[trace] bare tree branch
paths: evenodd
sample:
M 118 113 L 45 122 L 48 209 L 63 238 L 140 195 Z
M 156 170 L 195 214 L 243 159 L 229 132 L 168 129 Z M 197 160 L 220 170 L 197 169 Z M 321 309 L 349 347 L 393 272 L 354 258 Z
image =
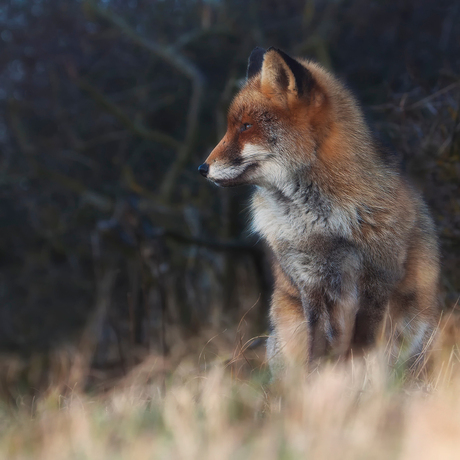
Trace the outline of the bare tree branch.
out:
M 85 91 L 98 103 L 106 110 L 113 115 L 127 128 L 139 136 L 146 139 L 163 144 L 176 149 L 180 149 L 182 144 L 170 136 L 155 130 L 151 130 L 133 121 L 120 107 L 109 100 L 106 96 L 101 93 L 94 87 L 86 81 L 80 78 L 77 83 L 80 88 Z
M 12 101 L 9 105 L 9 113 L 12 130 L 19 148 L 27 159 L 32 169 L 38 176 L 45 177 L 62 186 L 80 195 L 83 200 L 100 210 L 106 212 L 111 210 L 113 206 L 111 199 L 94 191 L 90 190 L 82 183 L 74 179 L 59 172 L 49 170 L 41 166 L 37 160 L 37 149 L 33 144 L 29 142 L 28 137 L 20 118 L 15 104 Z
M 174 46 L 166 46 L 158 44 L 141 36 L 129 25 L 120 17 L 108 10 L 101 9 L 95 4 L 93 0 L 87 0 L 87 7 L 91 12 L 104 19 L 117 28 L 129 39 L 134 43 L 166 61 L 192 81 L 192 93 L 188 110 L 186 134 L 183 144 L 179 148 L 178 155 L 168 171 L 165 175 L 161 187 L 161 193 L 164 199 L 169 201 L 181 171 L 189 159 L 191 152 L 192 143 L 196 133 L 198 125 L 198 117 L 201 106 L 205 79 L 200 70 L 190 61 L 178 52 Z
M 82 334 L 75 359 L 69 373 L 69 386 L 74 390 L 80 390 L 84 389 L 99 339 L 111 300 L 111 295 L 117 273 L 114 269 L 110 269 L 97 280 L 97 285 L 96 304 L 94 310 L 90 316 L 84 329 Z
M 194 79 L 192 93 L 187 118 L 187 127 L 185 139 L 183 144 L 179 151 L 175 161 L 171 166 L 164 178 L 161 187 L 161 192 L 164 198 L 169 201 L 181 171 L 186 164 L 192 152 L 192 145 L 193 139 L 197 130 L 199 113 L 203 94 L 204 80 L 198 79 Z
M 232 36 L 234 35 L 228 27 L 224 26 L 217 26 L 206 29 L 200 28 L 189 33 L 185 34 L 178 38 L 173 47 L 174 50 L 178 51 L 193 42 L 208 36 L 213 35 L 227 35 Z

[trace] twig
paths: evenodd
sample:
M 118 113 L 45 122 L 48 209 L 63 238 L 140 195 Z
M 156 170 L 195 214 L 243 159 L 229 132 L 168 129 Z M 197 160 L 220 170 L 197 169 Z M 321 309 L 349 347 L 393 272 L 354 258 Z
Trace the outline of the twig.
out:
M 420 107 L 424 105 L 428 102 L 437 97 L 448 92 L 456 87 L 460 85 L 460 82 L 457 81 L 426 97 L 422 99 L 407 107 L 406 106 L 406 110 L 409 110 L 414 109 Z
M 176 149 L 180 149 L 182 144 L 172 137 L 157 130 L 151 130 L 134 121 L 117 105 L 112 102 L 89 83 L 82 79 L 77 79 L 77 85 L 86 92 L 108 112 L 115 116 L 123 125 L 138 136 L 152 141 L 157 142 Z
M 75 360 L 70 370 L 69 377 L 69 386 L 75 390 L 80 391 L 84 389 L 89 372 L 91 364 L 110 303 L 112 289 L 115 281 L 116 274 L 115 270 L 111 269 L 106 272 L 98 281 L 96 303 L 95 308 L 88 321 L 83 331 Z
M 201 28 L 188 33 L 182 35 L 175 43 L 172 48 L 177 51 L 190 44 L 190 43 L 203 38 L 210 35 L 227 35 L 234 36 L 229 28 L 220 26 L 217 26 L 206 29 Z
M 195 237 L 188 236 L 174 231 L 164 230 L 162 235 L 167 238 L 170 238 L 182 243 L 195 245 L 205 247 L 219 251 L 241 251 L 260 254 L 260 249 L 252 244 L 234 240 L 211 240 Z
M 460 93 L 457 99 L 457 107 L 455 119 L 451 137 L 450 153 L 450 157 L 454 157 L 455 145 L 456 141 L 459 130 L 460 124 Z
M 389 109 L 406 110 L 404 111 L 411 110 L 421 107 L 425 105 L 433 99 L 437 97 L 450 91 L 460 85 L 460 82 L 457 81 L 422 99 L 410 105 L 405 107 L 401 102 L 399 104 L 391 102 L 377 105 L 370 106 L 371 109 L 376 111 Z M 405 97 L 404 100 L 405 103 Z
M 94 191 L 90 190 L 82 183 L 74 179 L 56 171 L 52 171 L 45 168 L 40 165 L 37 160 L 37 149 L 33 144 L 29 142 L 26 132 L 17 112 L 17 108 L 12 104 L 10 104 L 10 117 L 12 129 L 20 150 L 28 160 L 31 167 L 37 175 L 48 178 L 62 186 L 80 195 L 84 201 L 102 211 L 106 212 L 111 210 L 113 206 L 112 200 Z
M 192 144 L 198 125 L 199 110 L 200 111 L 204 85 L 204 79 L 198 75 L 192 79 L 192 93 L 187 118 L 187 128 L 184 142 L 178 153 L 176 159 L 166 174 L 161 186 L 161 193 L 165 200 L 169 201 L 171 197 L 178 178 L 181 171 L 186 164 L 192 151 Z
M 129 25 L 120 17 L 108 10 L 103 10 L 96 5 L 93 0 L 87 0 L 87 6 L 92 12 L 107 21 L 113 26 L 117 27 L 130 41 L 147 50 L 156 56 L 161 58 L 187 77 L 192 82 L 192 93 L 187 115 L 187 125 L 185 138 L 183 144 L 176 146 L 178 149 L 178 155 L 168 171 L 165 175 L 161 187 L 161 194 L 166 201 L 170 200 L 176 183 L 181 171 L 189 159 L 191 152 L 192 142 L 195 136 L 197 130 L 199 113 L 201 106 L 205 79 L 200 70 L 190 61 L 184 56 L 180 54 L 174 46 L 166 46 L 158 44 L 154 40 L 149 40 L 141 36 Z

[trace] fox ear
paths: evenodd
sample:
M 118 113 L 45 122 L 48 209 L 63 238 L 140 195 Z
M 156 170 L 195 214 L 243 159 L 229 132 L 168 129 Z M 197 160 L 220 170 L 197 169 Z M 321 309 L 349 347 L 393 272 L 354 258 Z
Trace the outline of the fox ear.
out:
M 314 80 L 310 71 L 297 61 L 289 56 L 281 50 L 270 47 L 265 54 L 262 67 L 261 84 L 262 91 L 266 93 L 276 95 L 282 94 L 287 92 L 295 95 L 298 97 L 309 95 L 314 85 Z
M 247 78 L 248 80 L 255 75 L 261 71 L 264 57 L 266 50 L 260 47 L 256 47 L 252 51 L 248 61 L 247 74 Z

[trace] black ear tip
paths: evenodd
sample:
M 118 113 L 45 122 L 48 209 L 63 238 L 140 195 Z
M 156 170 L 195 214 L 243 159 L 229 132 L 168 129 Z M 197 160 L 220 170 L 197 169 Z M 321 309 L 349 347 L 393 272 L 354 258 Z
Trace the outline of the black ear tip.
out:
M 249 62 L 253 61 L 258 60 L 264 55 L 266 51 L 264 48 L 256 46 L 252 51 L 249 58 Z
M 255 75 L 261 70 L 264 56 L 265 52 L 265 49 L 260 47 L 255 47 L 252 51 L 248 61 L 247 76 L 248 79 Z
M 252 50 L 251 54 L 255 53 L 259 53 L 261 52 L 265 53 L 265 49 L 261 47 L 257 46 Z

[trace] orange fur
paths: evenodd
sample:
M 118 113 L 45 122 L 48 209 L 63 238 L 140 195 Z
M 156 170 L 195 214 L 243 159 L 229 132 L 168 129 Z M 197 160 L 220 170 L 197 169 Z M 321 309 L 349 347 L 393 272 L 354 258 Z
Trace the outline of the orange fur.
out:
M 227 133 L 206 161 L 208 178 L 220 185 L 254 184 L 258 187 L 253 199 L 254 229 L 266 239 L 275 257 L 275 285 L 270 316 L 274 330 L 269 346 L 269 355 L 282 355 L 285 363 L 307 363 L 326 355 L 345 356 L 352 348 L 356 353 L 373 343 L 388 312 L 392 325 L 391 332 L 394 344 L 394 356 L 410 364 L 419 362 L 428 348 L 439 314 L 437 295 L 439 272 L 438 246 L 433 224 L 422 198 L 413 189 L 392 159 L 384 154 L 373 138 L 354 97 L 337 79 L 315 62 L 292 59 L 280 50 L 269 49 L 263 56 L 258 73 L 256 64 L 250 62 L 252 76 L 234 99 L 229 111 Z

